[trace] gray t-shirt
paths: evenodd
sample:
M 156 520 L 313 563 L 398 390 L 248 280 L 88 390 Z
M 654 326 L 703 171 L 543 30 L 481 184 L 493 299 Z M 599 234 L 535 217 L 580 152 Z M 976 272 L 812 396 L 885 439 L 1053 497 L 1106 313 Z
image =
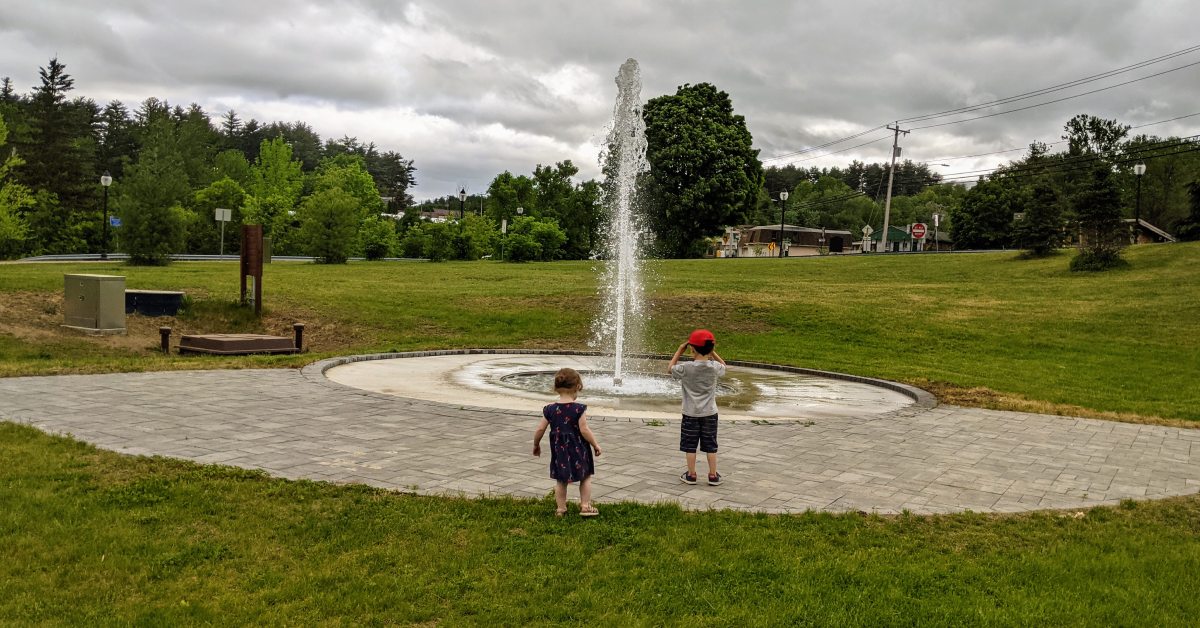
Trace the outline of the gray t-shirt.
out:
M 725 366 L 715 360 L 702 360 L 678 363 L 672 369 L 671 373 L 673 378 L 681 382 L 682 388 L 682 413 L 687 416 L 702 417 L 717 414 L 716 395 L 718 381 L 726 372 Z

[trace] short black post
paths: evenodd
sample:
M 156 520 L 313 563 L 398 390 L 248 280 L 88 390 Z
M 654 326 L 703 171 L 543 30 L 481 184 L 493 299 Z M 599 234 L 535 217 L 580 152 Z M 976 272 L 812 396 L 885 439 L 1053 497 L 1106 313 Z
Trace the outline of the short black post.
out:
M 161 351 L 165 354 L 169 354 L 170 350 L 170 336 L 173 328 L 164 326 L 159 328 L 161 340 Z
M 303 323 L 293 323 L 294 335 L 294 344 L 297 352 L 302 352 L 303 348 L 303 333 L 305 326 Z

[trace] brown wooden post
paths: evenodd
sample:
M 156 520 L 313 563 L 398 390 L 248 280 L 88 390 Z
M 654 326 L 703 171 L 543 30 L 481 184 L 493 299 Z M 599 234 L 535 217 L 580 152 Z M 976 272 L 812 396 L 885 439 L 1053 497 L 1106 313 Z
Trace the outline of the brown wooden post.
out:
M 242 225 L 241 258 L 241 280 L 240 301 L 244 306 L 247 296 L 247 277 L 254 277 L 254 286 L 253 295 L 255 312 L 256 316 L 261 315 L 262 276 L 263 258 L 263 238 L 261 225 Z
M 303 323 L 293 323 L 294 337 L 294 345 L 298 353 L 303 351 L 303 334 L 305 326 Z
M 161 351 L 165 354 L 170 354 L 170 336 L 172 331 L 171 327 L 164 326 L 159 328 L 161 343 Z

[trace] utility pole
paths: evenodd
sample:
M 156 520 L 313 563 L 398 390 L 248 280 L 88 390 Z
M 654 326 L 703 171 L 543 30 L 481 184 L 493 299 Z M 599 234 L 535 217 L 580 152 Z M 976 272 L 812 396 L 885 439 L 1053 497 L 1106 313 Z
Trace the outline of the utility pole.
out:
M 890 219 L 890 208 L 896 159 L 900 152 L 898 144 L 898 138 L 901 132 L 907 135 L 910 131 L 901 130 L 897 122 L 895 127 L 889 126 L 885 128 L 895 131 L 894 139 L 885 205 L 885 213 L 883 227 L 883 231 L 881 235 L 881 246 L 882 252 L 888 252 L 888 238 Z

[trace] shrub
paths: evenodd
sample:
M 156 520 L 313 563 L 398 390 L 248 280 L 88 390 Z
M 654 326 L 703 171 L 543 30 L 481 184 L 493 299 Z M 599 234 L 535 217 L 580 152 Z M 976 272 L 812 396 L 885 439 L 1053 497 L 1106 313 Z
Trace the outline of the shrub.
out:
M 332 189 L 319 192 L 307 198 L 301 206 L 300 219 L 299 240 L 307 253 L 323 263 L 345 263 L 356 243 L 356 232 L 359 226 L 361 215 L 356 197 L 337 189 Z
M 363 222 L 360 232 L 361 247 L 367 260 L 378 260 L 393 255 L 399 244 L 393 221 L 388 219 L 372 216 Z
M 519 262 L 523 262 L 541 259 L 543 254 L 542 245 L 535 240 L 531 236 L 521 233 L 512 233 L 507 236 L 505 243 L 505 256 L 510 261 Z

